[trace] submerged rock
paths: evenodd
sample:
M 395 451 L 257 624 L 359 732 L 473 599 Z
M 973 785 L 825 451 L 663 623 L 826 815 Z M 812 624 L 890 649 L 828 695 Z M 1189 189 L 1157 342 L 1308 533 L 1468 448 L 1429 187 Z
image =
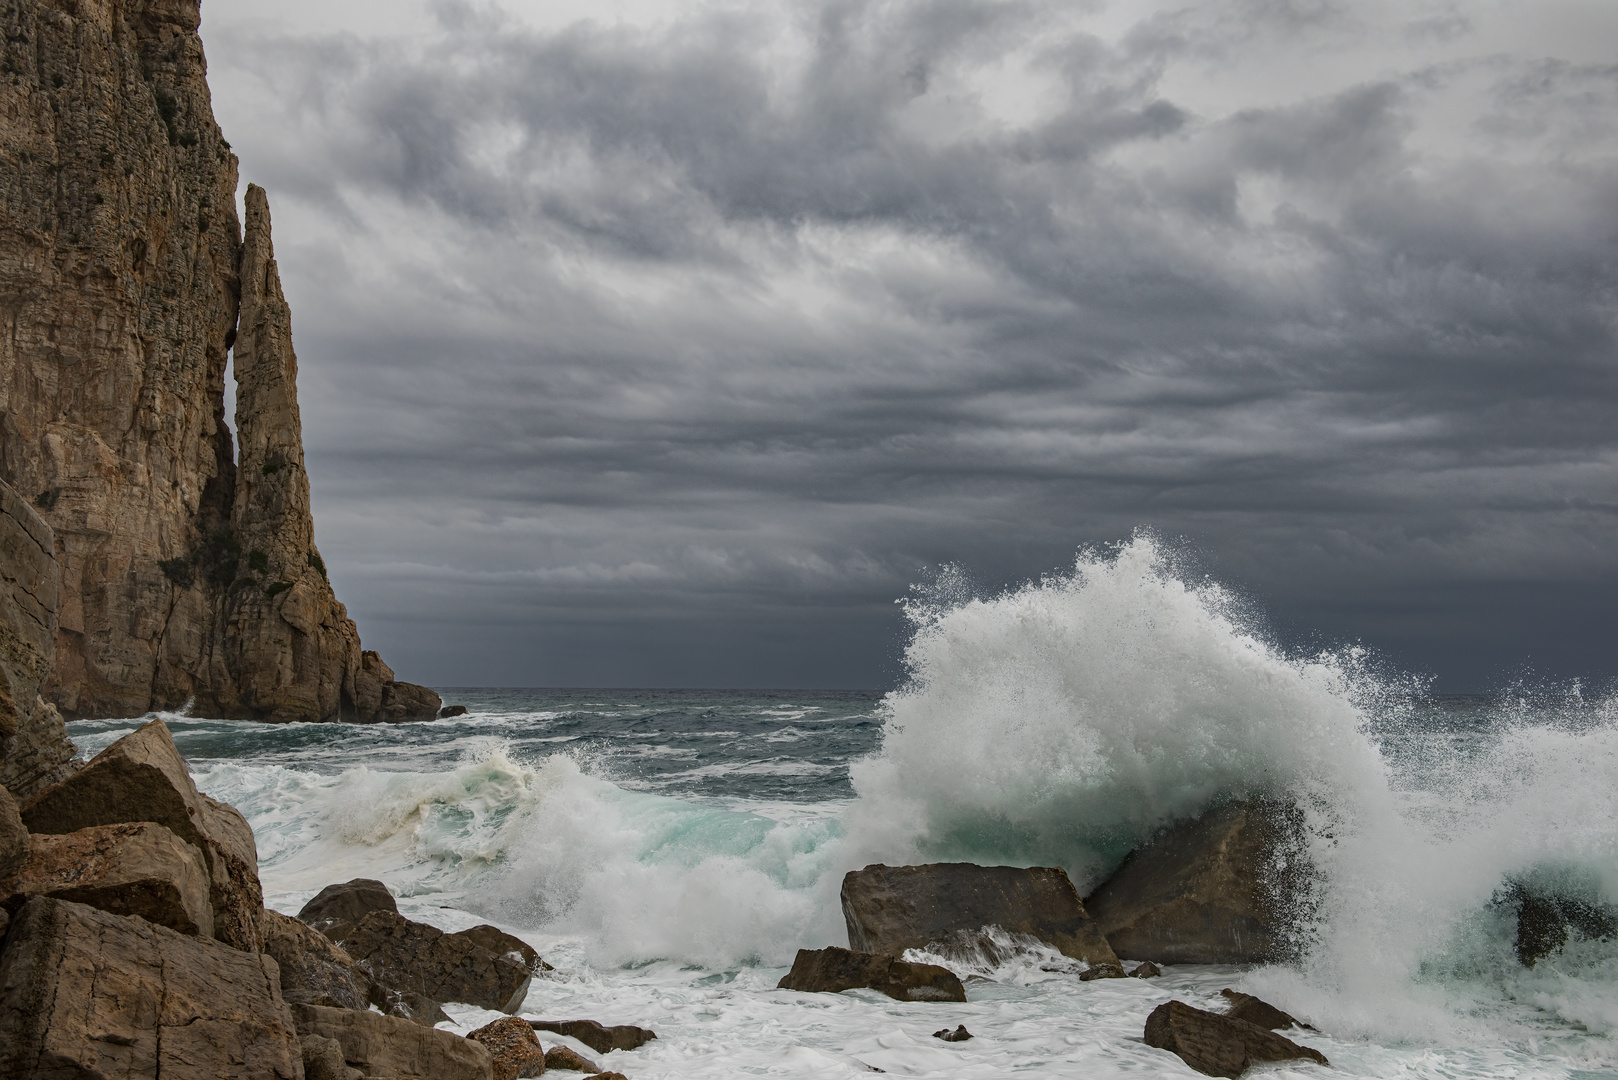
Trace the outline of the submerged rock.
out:
M 1287 934 L 1298 904 L 1304 900 L 1305 867 L 1302 860 L 1301 813 L 1289 805 L 1270 802 L 1237 802 L 1208 811 L 1195 820 L 1171 827 L 1128 858 L 1085 902 L 1119 957 L 1177 963 L 1253 963 L 1283 960 L 1295 950 Z
M 542 1075 L 548 1064 L 545 1052 L 528 1022 L 516 1017 L 506 1017 L 470 1032 L 466 1038 L 482 1043 L 490 1050 L 494 1080 L 514 1080 Z
M 1152 1011 L 1145 1024 L 1144 1039 L 1147 1045 L 1173 1052 L 1193 1069 L 1206 1075 L 1234 1078 L 1239 1076 L 1253 1064 L 1301 1059 L 1311 1060 L 1323 1065 L 1329 1064 L 1325 1056 L 1310 1048 L 1301 1046 L 1265 1028 L 1247 1021 L 1197 1009 L 1177 1000 L 1164 1003 Z
M 529 1024 L 535 1030 L 550 1031 L 580 1041 L 597 1052 L 605 1054 L 614 1050 L 632 1050 L 657 1038 L 655 1032 L 632 1025 L 605 1026 L 593 1020 L 554 1021 L 548 1020 L 529 1020 Z
M 911 948 L 923 949 L 957 934 L 995 925 L 1011 933 L 1029 935 L 1054 947 L 1067 956 L 1092 964 L 1117 963 L 1117 956 L 1088 912 L 1064 871 L 1059 868 L 984 867 L 964 862 L 895 867 L 877 864 L 846 873 L 840 893 L 851 949 L 896 956 Z
M 902 961 L 886 955 L 854 951 L 833 946 L 818 950 L 799 949 L 790 972 L 780 980 L 777 988 L 807 992 L 840 992 L 851 989 L 872 988 L 901 1001 L 966 1001 L 965 992 L 959 978 L 947 969 L 936 965 Z

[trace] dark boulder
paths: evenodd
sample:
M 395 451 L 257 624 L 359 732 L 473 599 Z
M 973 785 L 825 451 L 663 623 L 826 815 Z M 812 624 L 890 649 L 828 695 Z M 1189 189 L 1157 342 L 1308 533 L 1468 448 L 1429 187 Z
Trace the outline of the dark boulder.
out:
M 1113 979 L 1127 977 L 1127 974 L 1121 965 L 1116 963 L 1103 963 L 1093 965 L 1080 974 L 1080 981 L 1094 981 L 1100 979 Z
M 1157 964 L 1147 961 L 1139 964 L 1129 973 L 1130 977 L 1143 979 L 1161 976 L 1162 972 Z
M 853 951 L 834 946 L 819 950 L 800 949 L 790 972 L 779 981 L 778 988 L 806 992 L 838 992 L 859 988 L 876 989 L 898 1001 L 966 1001 L 964 987 L 953 973 L 937 965 L 901 961 L 886 955 Z
M 342 932 L 356 924 L 372 911 L 381 910 L 397 913 L 396 901 L 385 885 L 379 880 L 358 878 L 342 883 L 328 885 L 303 906 L 296 917 L 329 937 L 340 937 Z
M 517 1080 L 541 1075 L 547 1067 L 545 1052 L 528 1022 L 516 1017 L 504 1017 L 469 1033 L 466 1038 L 483 1043 L 491 1053 L 494 1080 Z
M 963 986 L 958 977 L 946 968 L 936 965 L 893 960 L 889 965 L 884 977 L 871 987 L 896 1000 L 920 1002 L 965 1002 L 966 998 Z
M 279 964 L 283 995 L 289 1002 L 328 1005 L 352 1009 L 366 1009 L 370 1006 L 369 978 L 352 958 L 323 935 L 299 920 L 267 909 L 263 921 L 264 951 Z
M 969 1040 L 973 1038 L 970 1032 L 963 1025 L 959 1025 L 952 1031 L 946 1028 L 933 1033 L 933 1037 L 949 1042 L 957 1042 Z
M 316 1036 L 338 1042 L 346 1065 L 359 1071 L 365 1077 L 431 1080 L 492 1080 L 492 1060 L 486 1046 L 450 1032 L 441 1031 L 373 1012 L 296 1004 L 289 1006 L 300 1037 Z
M 1523 966 L 1530 967 L 1559 949 L 1570 939 L 1606 940 L 1618 935 L 1618 909 L 1592 901 L 1514 884 L 1505 891 L 1504 902 L 1516 905 L 1516 932 L 1514 944 L 1518 960 Z
M 438 719 L 445 719 L 465 715 L 468 711 L 467 707 L 459 705 L 453 705 L 449 706 L 445 706 L 439 710 Z
M 1193 1069 L 1210 1076 L 1238 1077 L 1252 1064 L 1304 1059 L 1327 1065 L 1327 1059 L 1317 1051 L 1297 1044 L 1267 1029 L 1246 1021 L 1197 1009 L 1179 1001 L 1169 1001 L 1155 1008 L 1145 1023 L 1144 1040 L 1147 1045 L 1174 1053 Z
M 27 859 L 29 850 L 29 834 L 20 817 L 16 803 L 7 789 L 0 787 L 0 880 L 10 877 L 20 869 Z
M 528 1023 L 535 1030 L 550 1031 L 580 1041 L 597 1052 L 605 1054 L 614 1050 L 632 1050 L 658 1037 L 651 1030 L 629 1025 L 605 1026 L 593 1020 L 556 1021 L 546 1020 L 532 1020 Z
M 305 1080 L 364 1080 L 363 1073 L 346 1065 L 341 1046 L 336 1040 L 317 1035 L 306 1035 L 301 1038 L 302 1056 Z
M 457 1001 L 507 1013 L 518 1011 L 527 993 L 533 974 L 521 963 L 483 948 L 472 941 L 408 919 L 393 911 L 373 910 L 352 927 L 334 935 L 338 944 L 380 985 L 396 990 L 419 994 L 436 1002 Z
M 1117 957 L 1089 914 L 1065 872 L 1059 868 L 984 867 L 965 862 L 896 867 L 875 864 L 845 875 L 840 896 L 852 950 L 898 956 L 911 947 L 921 949 L 959 934 L 992 926 L 1047 942 L 1065 955 L 1091 964 L 1116 963 Z
M 1283 1011 L 1257 997 L 1226 988 L 1220 992 L 1231 1004 L 1224 1015 L 1252 1023 L 1267 1029 L 1278 1030 L 1295 1027 L 1314 1030 L 1311 1026 L 1300 1021 Z
M 1248 963 L 1280 961 L 1295 952 L 1288 932 L 1303 896 L 1307 877 L 1303 855 L 1301 814 L 1292 806 L 1273 802 L 1236 802 L 1210 811 L 1192 821 L 1171 827 L 1144 847 L 1135 851 L 1085 903 L 1119 957 L 1174 963 Z
M 531 972 L 536 974 L 543 970 L 555 970 L 543 962 L 536 950 L 522 940 L 491 925 L 484 924 L 450 935 L 459 938 L 463 938 L 498 955 L 506 956 L 522 964 Z

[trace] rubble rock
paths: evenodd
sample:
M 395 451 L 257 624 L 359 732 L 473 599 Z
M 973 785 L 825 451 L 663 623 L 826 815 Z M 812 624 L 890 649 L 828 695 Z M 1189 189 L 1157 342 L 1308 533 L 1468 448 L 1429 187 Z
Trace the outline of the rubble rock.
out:
M 353 1009 L 366 1009 L 370 1006 L 369 979 L 352 958 L 322 934 L 297 919 L 266 908 L 263 918 L 263 948 L 279 965 L 282 991 L 285 1000 L 309 1004 L 324 1004 Z
M 1144 1035 L 1147 1045 L 1175 1053 L 1191 1068 L 1206 1075 L 1234 1078 L 1240 1076 L 1251 1064 L 1304 1059 L 1327 1065 L 1327 1059 L 1317 1051 L 1297 1044 L 1267 1029 L 1246 1021 L 1194 1008 L 1178 1000 L 1159 1005 L 1147 1018 Z
M 407 1080 L 493 1080 L 492 1061 L 486 1046 L 450 1032 L 441 1031 L 370 1011 L 349 1010 L 312 1005 L 296 1004 L 289 1006 L 300 1037 L 318 1036 L 335 1040 L 341 1047 L 345 1063 L 367 1077 Z
M 592 1074 L 598 1074 L 602 1071 L 598 1065 L 569 1048 L 561 1045 L 555 1045 L 545 1051 L 545 1066 L 547 1070 L 577 1071 Z
M 128 917 L 40 895 L 29 900 L 17 915 L 0 963 L 0 1076 L 66 1076 L 92 1078 L 162 1077 L 166 1080 L 291 1080 L 302 1075 L 301 1047 L 286 1005 L 280 999 L 275 961 Z
M 547 1067 L 546 1054 L 528 1022 L 516 1017 L 504 1017 L 469 1033 L 467 1038 L 480 1042 L 489 1049 L 492 1060 L 493 1080 L 515 1080 L 542 1075 Z
M 1291 805 L 1269 802 L 1236 802 L 1215 809 L 1190 822 L 1174 826 L 1131 855 L 1085 903 L 1120 957 L 1174 963 L 1255 963 L 1282 960 L 1295 951 L 1287 935 L 1293 913 L 1304 899 L 1307 877 L 1301 831 L 1302 815 Z
M 1117 963 L 1117 957 L 1089 914 L 1065 872 L 1059 868 L 986 867 L 963 863 L 894 867 L 877 864 L 846 874 L 840 896 L 852 950 L 897 956 L 911 948 L 924 948 L 960 932 L 996 926 L 1046 942 L 1068 956 L 1090 964 Z
M 525 998 L 533 975 L 522 964 L 478 946 L 468 939 L 447 934 L 437 928 L 404 918 L 395 912 L 380 910 L 371 912 L 335 939 L 377 983 L 389 988 L 420 994 L 437 1002 L 456 1001 L 508 1013 L 517 1012 Z
M 381 910 L 397 913 L 396 901 L 383 882 L 373 879 L 356 878 L 344 883 L 328 885 L 303 906 L 296 917 L 329 937 L 337 936 L 357 923 L 372 911 Z
M 632 1050 L 658 1037 L 651 1030 L 629 1025 L 605 1026 L 593 1020 L 556 1021 L 544 1020 L 529 1020 L 529 1024 L 535 1030 L 550 1031 L 580 1041 L 597 1052 L 605 1054 L 614 1050 Z
M 31 896 L 43 895 L 86 905 L 117 914 L 139 917 L 184 934 L 212 938 L 213 922 L 208 869 L 200 851 L 160 825 L 148 821 L 92 827 L 61 835 L 44 834 L 34 837 L 26 863 L 16 875 L 0 885 L 1 904 L 14 912 Z

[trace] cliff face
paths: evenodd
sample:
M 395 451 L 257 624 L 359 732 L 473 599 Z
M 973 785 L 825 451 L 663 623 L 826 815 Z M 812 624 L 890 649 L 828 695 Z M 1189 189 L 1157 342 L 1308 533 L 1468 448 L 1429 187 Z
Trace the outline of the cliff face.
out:
M 237 164 L 212 117 L 196 0 L 0 0 L 0 476 L 32 502 L 53 529 L 62 579 L 55 666 L 45 692 L 68 716 L 127 716 L 195 701 L 207 714 L 256 719 L 383 719 L 383 692 L 367 695 L 357 632 L 332 594 L 312 542 L 287 312 L 270 259 L 267 212 L 244 250 L 236 208 Z M 240 354 L 238 425 L 254 439 L 238 474 L 223 406 L 224 374 L 240 311 L 255 339 Z M 400 683 L 390 696 L 414 716 L 436 709 L 436 695 Z M 250 259 L 248 310 L 242 311 L 243 257 Z

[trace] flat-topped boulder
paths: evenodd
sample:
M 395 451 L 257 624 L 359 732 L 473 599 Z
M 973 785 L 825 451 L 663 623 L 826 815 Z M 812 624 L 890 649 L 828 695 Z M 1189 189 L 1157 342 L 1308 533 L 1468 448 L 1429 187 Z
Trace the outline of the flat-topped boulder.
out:
M 1135 852 L 1086 901 L 1087 908 L 1120 957 L 1164 963 L 1254 963 L 1284 960 L 1295 951 L 1288 932 L 1307 883 L 1300 812 L 1286 803 L 1232 802 L 1167 830 Z
M 526 996 L 533 975 L 524 964 L 503 955 L 496 954 L 467 939 L 408 919 L 393 911 L 375 910 L 338 936 L 337 943 L 379 984 L 393 989 L 420 994 L 437 1002 L 457 1001 L 507 1013 L 517 1012 Z
M 1253 1064 L 1297 1060 L 1310 1060 L 1322 1065 L 1329 1064 L 1324 1055 L 1312 1048 L 1301 1046 L 1268 1029 L 1247 1021 L 1198 1009 L 1176 1000 L 1161 1004 L 1150 1014 L 1145 1024 L 1144 1039 L 1147 1045 L 1172 1052 L 1192 1068 L 1207 1075 L 1234 1078 L 1239 1076 Z
M 777 988 L 806 992 L 840 992 L 851 989 L 872 988 L 900 1001 L 966 1001 L 964 988 L 958 977 L 945 968 L 935 965 L 902 961 L 889 955 L 855 951 L 833 946 L 818 950 L 799 949 L 790 972 L 780 980 Z
M 40 896 L 30 899 L 17 914 L 0 960 L 0 1076 L 189 1080 L 292 1080 L 303 1075 L 301 1046 L 287 1007 L 280 997 L 276 965 L 272 959 L 80 904 Z
M 895 956 L 989 926 L 1031 936 L 1052 946 L 1065 955 L 1092 965 L 1117 963 L 1117 956 L 1081 901 L 1065 870 L 1051 867 L 987 867 L 963 862 L 893 867 L 877 864 L 844 875 L 841 897 L 851 950 Z
M 290 1008 L 299 1036 L 332 1039 L 340 1045 L 345 1064 L 367 1077 L 385 1080 L 493 1080 L 492 1059 L 486 1046 L 447 1031 L 442 1031 L 370 1011 L 349 1010 L 315 1005 L 293 1004 Z

